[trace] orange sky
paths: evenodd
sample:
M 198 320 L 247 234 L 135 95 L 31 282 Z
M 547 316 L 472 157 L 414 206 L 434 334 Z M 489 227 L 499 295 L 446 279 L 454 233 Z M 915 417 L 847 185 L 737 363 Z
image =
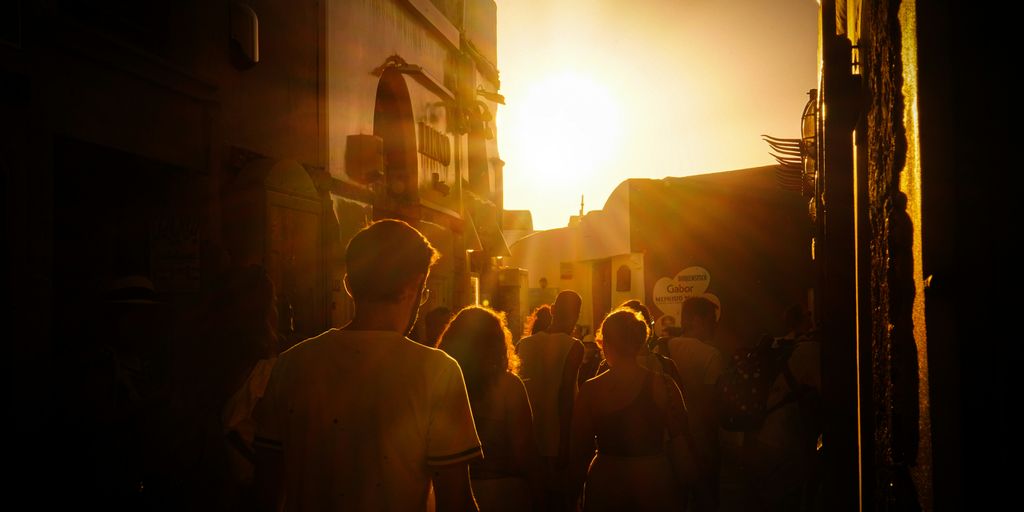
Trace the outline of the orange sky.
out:
M 624 179 L 635 177 L 661 178 L 774 164 L 759 134 L 796 138 L 807 89 L 815 87 L 817 3 L 812 0 L 641 0 L 498 0 L 498 59 L 502 91 L 508 102 L 498 112 L 498 136 L 501 158 L 506 162 L 504 176 L 505 209 L 531 209 L 536 230 L 563 226 L 579 211 L 580 195 L 586 195 L 586 211 L 601 209 L 609 193 Z

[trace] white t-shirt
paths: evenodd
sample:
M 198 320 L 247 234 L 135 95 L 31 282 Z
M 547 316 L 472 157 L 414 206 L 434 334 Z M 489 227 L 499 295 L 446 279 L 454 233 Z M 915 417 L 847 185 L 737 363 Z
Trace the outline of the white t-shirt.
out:
M 718 349 L 695 338 L 687 337 L 676 337 L 667 341 L 668 355 L 676 365 L 682 382 L 682 390 L 691 419 L 691 428 L 700 445 L 708 446 L 712 452 L 717 444 L 716 438 L 718 429 L 717 420 L 714 416 L 715 405 L 714 385 L 724 369 L 724 361 Z
M 530 402 L 533 407 L 535 433 L 541 456 L 557 456 L 560 440 L 561 428 L 559 402 L 559 395 L 566 362 L 570 350 L 577 344 L 582 345 L 580 341 L 568 334 L 541 332 L 522 339 L 516 349 L 521 361 L 520 376 L 527 390 Z M 575 378 L 573 384 L 573 397 L 577 393 Z
M 279 357 L 264 396 L 253 413 L 257 423 L 255 445 L 283 450 L 285 465 L 286 510 L 355 510 L 406 511 L 427 509 L 431 467 L 469 461 L 482 455 L 461 370 L 455 360 L 441 351 L 415 343 L 394 331 L 349 331 L 333 329 L 294 346 Z
M 718 349 L 695 338 L 685 337 L 677 337 L 667 340 L 668 355 L 675 363 L 685 386 L 695 388 L 714 385 L 724 368 L 723 359 Z

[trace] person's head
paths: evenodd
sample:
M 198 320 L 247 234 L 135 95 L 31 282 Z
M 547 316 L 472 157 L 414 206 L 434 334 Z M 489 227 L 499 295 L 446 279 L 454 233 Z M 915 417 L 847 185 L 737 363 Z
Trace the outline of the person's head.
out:
M 811 316 L 807 311 L 802 304 L 796 303 L 787 308 L 784 315 L 784 324 L 787 334 L 791 333 L 797 335 L 803 334 L 812 330 L 813 324 Z
M 668 336 L 669 333 L 676 324 L 674 316 L 670 315 L 663 315 L 658 319 L 657 324 L 657 336 Z
M 564 290 L 559 292 L 552 306 L 552 321 L 548 331 L 560 333 L 571 334 L 579 318 L 582 305 L 582 299 L 579 294 L 571 290 Z
M 439 306 L 431 310 L 425 315 L 424 319 L 425 337 L 424 344 L 434 347 L 439 339 L 441 334 L 452 317 L 451 309 L 443 306 Z
M 688 297 L 683 301 L 681 313 L 681 324 L 684 335 L 706 341 L 710 340 L 714 335 L 717 322 L 716 314 L 717 306 L 710 300 L 704 297 Z
M 526 323 L 526 334 L 529 335 L 544 331 L 550 327 L 552 320 L 551 306 L 547 304 L 540 305 L 530 315 Z
M 421 300 L 426 290 L 425 285 L 431 265 L 438 259 L 439 254 L 421 233 L 403 221 L 391 219 L 377 221 L 362 229 L 349 242 L 345 256 L 347 271 L 345 278 L 346 289 L 355 303 L 357 316 L 364 309 L 376 310 L 393 309 L 398 305 L 409 305 L 409 320 L 406 333 L 414 323 Z
M 653 318 L 649 308 L 636 299 L 626 301 L 619 306 L 619 308 L 624 308 L 629 309 L 640 314 L 647 325 L 652 326 Z
M 625 361 L 634 360 L 642 348 L 649 335 L 649 329 L 647 324 L 640 313 L 628 308 L 618 308 L 607 315 L 599 328 L 596 338 L 610 366 L 614 366 L 618 363 Z
M 517 373 L 519 364 L 519 360 L 514 351 L 510 332 L 507 326 L 504 314 L 481 306 L 469 306 L 459 311 L 449 323 L 441 335 L 437 347 L 447 353 L 458 362 L 463 372 L 468 393 L 472 397 L 478 396 L 504 372 Z
M 539 285 L 541 289 L 546 289 L 548 285 L 548 281 L 546 277 L 541 277 L 539 280 Z

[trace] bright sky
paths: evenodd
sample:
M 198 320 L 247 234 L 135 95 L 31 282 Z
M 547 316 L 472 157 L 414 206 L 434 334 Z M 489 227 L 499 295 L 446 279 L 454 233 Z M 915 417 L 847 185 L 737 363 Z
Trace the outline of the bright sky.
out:
M 501 75 L 501 91 L 508 103 L 498 109 L 498 145 L 504 165 L 504 208 L 532 210 L 535 230 L 565 226 L 570 216 L 579 213 L 580 195 L 585 195 L 585 211 L 601 209 L 611 191 L 625 179 L 689 175 L 774 164 L 760 135 L 799 137 L 799 122 L 808 89 L 816 87 L 817 3 L 813 0 L 639 0 L 498 0 L 498 62 Z

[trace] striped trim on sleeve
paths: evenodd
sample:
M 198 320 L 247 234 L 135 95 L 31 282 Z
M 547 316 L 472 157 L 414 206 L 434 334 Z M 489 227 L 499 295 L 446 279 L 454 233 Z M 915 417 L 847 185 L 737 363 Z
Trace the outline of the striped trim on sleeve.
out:
M 430 466 L 443 466 L 472 460 L 483 456 L 482 447 L 479 445 L 454 454 L 442 456 L 427 456 L 427 464 Z

